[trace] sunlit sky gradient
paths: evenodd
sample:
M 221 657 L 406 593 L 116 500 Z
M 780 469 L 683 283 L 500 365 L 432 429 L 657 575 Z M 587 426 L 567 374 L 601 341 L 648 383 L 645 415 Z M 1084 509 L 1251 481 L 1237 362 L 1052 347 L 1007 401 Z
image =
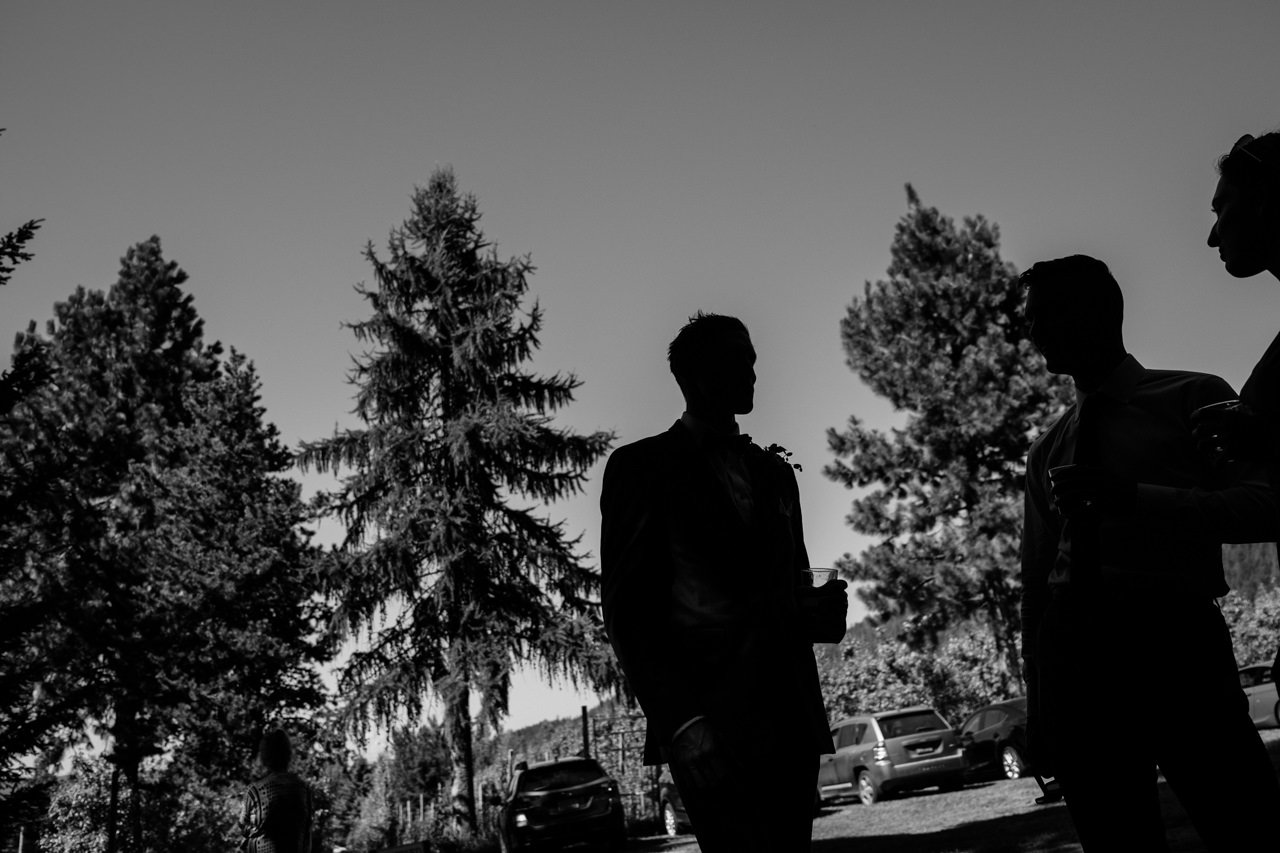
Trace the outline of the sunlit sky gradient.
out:
M 359 249 L 405 219 L 410 191 L 446 163 L 481 204 L 482 226 L 504 256 L 530 253 L 537 269 L 530 286 L 547 315 L 537 370 L 575 372 L 584 384 L 560 421 L 582 430 L 615 429 L 623 443 L 667 428 L 683 406 L 663 361 L 666 342 L 699 307 L 743 317 L 759 349 L 757 410 L 742 421 L 745 432 L 795 451 L 813 563 L 826 564 L 866 544 L 844 524 L 851 494 L 824 479 L 825 431 L 856 413 L 880 427 L 896 421 L 844 365 L 837 323 L 865 281 L 883 277 L 894 223 L 905 210 L 904 182 L 955 218 L 981 212 L 1002 226 L 1004 254 L 1022 269 L 1037 260 L 1081 251 L 1107 260 L 1127 293 L 1129 346 L 1147 365 L 1217 372 L 1238 388 L 1280 324 L 1280 292 L 1270 278 L 1233 282 L 1205 244 L 1216 157 L 1240 135 L 1280 124 L 1280 3 L 1250 2 L 445 3 L 41 2 L 6 3 L 0 35 L 0 231 L 45 216 L 32 260 L 0 294 L 0 334 L 44 322 L 76 286 L 109 287 L 128 246 L 159 233 L 167 256 L 185 268 L 209 337 L 239 348 L 258 364 L 268 414 L 290 445 L 355 424 L 346 373 L 356 341 L 338 324 L 368 315 L 352 286 L 371 277 Z M 586 697 L 528 674 L 517 681 L 508 728 L 575 713 Z M 596 554 L 601 463 L 582 496 L 549 509 Z

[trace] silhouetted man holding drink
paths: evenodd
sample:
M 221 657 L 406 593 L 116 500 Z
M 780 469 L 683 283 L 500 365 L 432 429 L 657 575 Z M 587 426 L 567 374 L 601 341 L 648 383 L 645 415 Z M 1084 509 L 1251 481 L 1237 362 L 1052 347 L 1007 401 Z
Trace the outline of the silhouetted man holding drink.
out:
M 704 853 L 798 853 L 809 849 L 819 754 L 833 751 L 811 644 L 839 641 L 845 632 L 846 583 L 835 579 L 816 589 L 809 585 L 797 484 L 791 465 L 739 433 L 735 416 L 753 411 L 756 354 L 745 326 L 736 318 L 700 313 L 684 326 L 668 348 L 670 366 L 686 402 L 686 411 L 669 430 L 617 449 L 607 461 L 601 502 L 604 617 L 611 643 L 647 719 L 645 764 L 668 763 Z
M 1220 543 L 1271 539 L 1276 505 L 1263 467 L 1244 463 L 1216 466 L 1197 450 L 1190 415 L 1199 407 L 1236 397 L 1224 380 L 1202 373 L 1145 369 L 1123 346 L 1123 299 L 1118 285 L 1103 262 L 1081 255 L 1035 264 L 1024 275 L 1031 337 L 1051 372 L 1073 376 L 1078 402 L 1033 443 L 1028 457 L 1022 565 L 1024 658 L 1028 688 L 1032 761 L 1041 773 L 1057 775 L 1085 850 L 1167 850 L 1158 799 L 1158 766 L 1211 850 L 1247 850 L 1280 811 L 1280 786 L 1250 716 L 1240 685 L 1229 632 L 1214 599 L 1226 594 Z

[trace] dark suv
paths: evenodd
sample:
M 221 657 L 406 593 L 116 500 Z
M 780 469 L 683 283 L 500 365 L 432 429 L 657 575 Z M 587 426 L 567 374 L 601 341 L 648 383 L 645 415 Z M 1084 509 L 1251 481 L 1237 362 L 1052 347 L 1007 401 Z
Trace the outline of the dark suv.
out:
M 1026 735 L 1027 710 L 1025 697 L 991 704 L 977 710 L 960 726 L 960 741 L 969 765 L 968 772 L 970 779 L 1006 777 L 1013 780 L 1030 774 L 1027 758 Z
M 948 791 L 963 787 L 966 761 L 956 733 L 934 709 L 924 705 L 897 710 L 850 717 L 836 722 L 831 730 L 836 752 L 822 757 L 818 776 L 818 794 L 822 799 L 856 792 L 863 804 L 870 805 L 893 792 L 936 786 Z
M 535 763 L 517 769 L 512 779 L 507 800 L 502 807 L 499 817 L 499 842 L 503 853 L 533 850 L 562 850 L 571 844 L 584 843 L 602 845 L 618 850 L 625 842 L 625 817 L 618 784 L 593 758 L 573 757 Z

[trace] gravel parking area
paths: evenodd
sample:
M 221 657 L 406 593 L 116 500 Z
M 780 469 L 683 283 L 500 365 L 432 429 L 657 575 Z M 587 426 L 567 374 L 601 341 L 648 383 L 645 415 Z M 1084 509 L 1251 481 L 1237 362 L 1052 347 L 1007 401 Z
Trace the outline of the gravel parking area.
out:
M 1033 801 L 1041 793 L 1033 778 L 972 784 L 957 792 L 943 793 L 931 789 L 883 801 L 869 808 L 854 799 L 828 803 L 814 822 L 812 853 L 1042 853 L 1070 853 L 1081 850 L 1063 802 L 1038 807 Z M 1171 790 L 1161 782 L 1161 797 L 1171 851 L 1181 853 L 1205 850 Z M 695 853 L 700 849 L 691 834 L 670 839 L 661 836 L 634 840 L 627 848 L 635 853 Z M 1260 732 L 1274 763 L 1280 769 L 1280 729 L 1267 729 Z

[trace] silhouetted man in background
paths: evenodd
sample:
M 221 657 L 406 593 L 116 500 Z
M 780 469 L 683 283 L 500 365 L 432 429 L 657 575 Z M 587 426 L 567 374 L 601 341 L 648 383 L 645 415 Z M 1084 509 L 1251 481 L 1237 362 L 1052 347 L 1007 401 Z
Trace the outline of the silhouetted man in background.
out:
M 669 763 L 703 853 L 791 853 L 809 849 L 819 754 L 833 751 L 812 648 L 813 642 L 838 642 L 844 634 L 847 597 L 843 580 L 812 591 L 799 587 L 807 563 L 797 485 L 791 465 L 740 435 L 735 417 L 753 410 L 756 354 L 745 326 L 736 318 L 700 313 L 682 328 L 669 347 L 669 364 L 686 400 L 686 411 L 668 431 L 619 448 L 608 458 L 601 500 L 604 618 L 612 644 L 647 719 L 645 764 Z
M 239 827 L 243 837 L 239 848 L 246 853 L 312 853 L 313 794 L 306 782 L 289 768 L 293 755 L 291 743 L 284 730 L 275 729 L 266 733 L 260 741 L 258 759 L 266 773 L 250 785 L 244 797 L 239 820 Z
M 1230 635 L 1214 599 L 1226 595 L 1220 544 L 1272 539 L 1276 503 L 1261 466 L 1238 464 L 1217 468 L 1197 449 L 1189 418 L 1196 408 L 1236 396 L 1223 379 L 1202 373 L 1146 369 L 1126 351 L 1122 335 L 1123 299 L 1118 285 L 1103 262 L 1080 255 L 1035 264 L 1024 274 L 1031 337 L 1051 372 L 1073 376 L 1078 403 L 1032 444 L 1028 459 L 1022 560 L 1024 655 L 1029 694 L 1032 763 L 1059 779 L 1085 850 L 1167 850 L 1158 799 L 1157 765 L 1211 850 L 1248 851 L 1280 811 L 1280 785 L 1251 719 L 1240 685 Z

